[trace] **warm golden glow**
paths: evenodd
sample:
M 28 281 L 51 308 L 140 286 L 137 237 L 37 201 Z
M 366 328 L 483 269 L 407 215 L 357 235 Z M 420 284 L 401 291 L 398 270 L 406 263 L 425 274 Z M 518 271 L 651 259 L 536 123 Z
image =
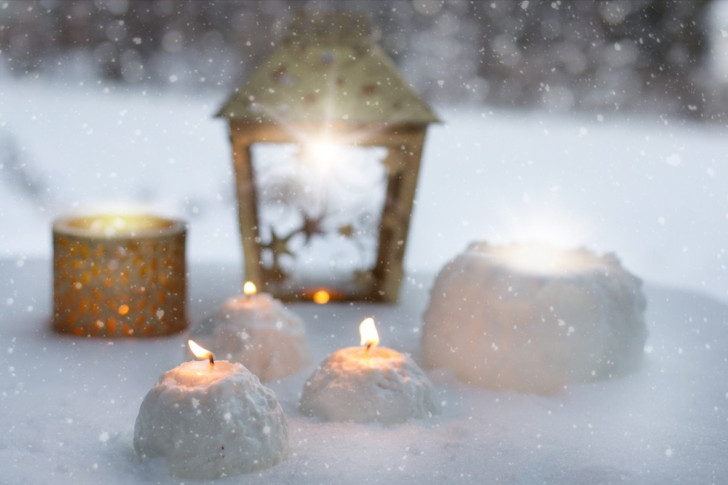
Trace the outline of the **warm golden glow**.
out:
M 246 296 L 251 296 L 256 294 L 257 293 L 257 289 L 256 285 L 252 282 L 250 281 L 246 281 L 243 286 L 243 291 Z
M 539 274 L 572 274 L 587 271 L 595 268 L 600 263 L 587 252 L 578 250 L 569 250 L 549 245 L 536 243 L 507 246 L 496 249 L 495 254 L 509 267 L 517 271 Z
M 119 306 L 118 311 L 119 315 L 126 315 L 129 311 L 129 306 L 125 304 L 123 304 Z
M 209 359 L 210 364 L 213 365 L 214 363 L 214 358 L 212 352 L 202 347 L 191 339 L 188 341 L 188 345 L 193 354 L 199 359 Z
M 318 290 L 313 294 L 312 299 L 315 303 L 320 304 L 325 304 L 329 302 L 330 300 L 330 295 L 328 291 L 324 290 Z
M 379 343 L 379 336 L 373 318 L 370 317 L 363 320 L 359 326 L 359 330 L 361 338 L 360 344 L 368 349 L 375 346 Z
M 158 231 L 167 229 L 173 225 L 173 221 L 150 215 L 142 214 L 100 214 L 98 215 L 74 218 L 67 220 L 67 225 L 72 228 L 79 230 L 87 231 L 92 234 L 96 234 L 109 237 L 118 236 L 123 236 L 148 231 Z

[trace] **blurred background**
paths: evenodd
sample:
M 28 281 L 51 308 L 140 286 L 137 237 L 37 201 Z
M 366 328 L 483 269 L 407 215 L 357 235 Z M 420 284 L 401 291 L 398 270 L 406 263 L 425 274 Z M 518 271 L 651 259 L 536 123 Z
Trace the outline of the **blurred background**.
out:
M 73 81 L 100 79 L 131 85 L 158 85 L 174 90 L 203 90 L 207 88 L 230 88 L 256 66 L 282 37 L 293 15 L 299 10 L 334 9 L 365 12 L 371 15 L 382 45 L 418 92 L 432 103 L 483 103 L 497 107 L 542 108 L 553 111 L 648 112 L 723 123 L 728 105 L 728 0 L 614 0 L 597 2 L 550 0 L 283 0 L 249 1 L 213 0 L 0 0 L 0 76 L 38 76 Z
M 26 259 L 50 257 L 50 222 L 57 216 L 84 210 L 138 207 L 189 221 L 189 258 L 238 265 L 241 258 L 229 140 L 225 123 L 212 117 L 229 93 L 268 57 L 298 11 L 339 10 L 369 13 L 381 44 L 410 84 L 430 102 L 444 122 L 429 131 L 405 263 L 408 269 L 434 272 L 471 241 L 505 242 L 532 239 L 618 254 L 626 266 L 648 281 L 688 287 L 728 300 L 728 197 L 726 190 L 728 107 L 728 0 L 614 0 L 597 2 L 553 0 L 226 0 L 0 0 L 0 255 L 22 266 Z

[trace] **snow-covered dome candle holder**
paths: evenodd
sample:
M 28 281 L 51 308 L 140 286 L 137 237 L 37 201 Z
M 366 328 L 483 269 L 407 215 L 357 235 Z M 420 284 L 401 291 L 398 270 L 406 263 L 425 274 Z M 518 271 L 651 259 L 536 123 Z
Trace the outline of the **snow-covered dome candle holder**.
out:
M 389 424 L 403 422 L 411 418 L 424 418 L 440 413 L 434 388 L 420 367 L 408 356 L 387 348 L 376 346 L 379 340 L 373 320 L 367 317 L 360 326 L 362 347 L 351 347 L 338 350 L 327 357 L 305 384 L 299 406 L 302 413 L 329 421 L 374 422 Z
M 144 398 L 135 424 L 134 447 L 138 455 L 143 458 L 164 457 L 171 473 L 178 477 L 188 479 L 210 479 L 250 472 L 275 465 L 286 457 L 288 446 L 288 428 L 285 416 L 273 392 L 259 383 L 259 379 L 240 364 L 213 360 L 212 354 L 190 342 L 200 356 L 210 360 L 186 362 L 162 375 L 157 383 Z
M 254 283 L 246 282 L 244 286 L 244 295 L 230 298 L 224 302 L 218 313 L 190 329 L 190 336 L 212 351 L 217 356 L 233 362 L 240 362 L 261 380 L 265 382 L 282 378 L 298 371 L 310 361 L 310 352 L 303 321 L 297 315 L 286 309 L 280 301 L 265 293 L 258 293 Z
M 609 378 L 632 371 L 640 364 L 647 335 L 644 313 L 646 301 L 641 289 L 641 281 L 623 268 L 612 253 L 599 257 L 584 249 L 565 250 L 545 245 L 530 244 L 495 246 L 484 243 L 474 243 L 443 268 L 436 279 L 424 317 L 422 344 L 425 361 L 431 366 L 451 369 L 464 381 L 490 388 L 542 393 L 556 392 L 569 384 Z

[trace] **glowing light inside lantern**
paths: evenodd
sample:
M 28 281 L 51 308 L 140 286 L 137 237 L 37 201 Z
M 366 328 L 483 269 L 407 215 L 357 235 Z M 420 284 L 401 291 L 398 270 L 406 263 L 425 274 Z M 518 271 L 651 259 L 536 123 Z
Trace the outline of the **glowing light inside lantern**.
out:
M 377 345 L 379 342 L 379 336 L 373 318 L 370 317 L 363 320 L 359 326 L 359 330 L 361 339 L 360 343 L 362 346 L 366 346 L 367 350 L 372 347 Z
M 532 243 L 518 245 L 504 246 L 497 252 L 497 256 L 509 267 L 518 271 L 539 274 L 568 274 L 586 271 L 598 265 L 598 261 L 591 257 L 585 251 L 563 249 L 551 245 Z
M 307 143 L 306 148 L 307 154 L 315 164 L 330 165 L 336 159 L 339 154 L 340 149 L 337 145 L 333 143 L 327 138 L 323 138 Z
M 193 354 L 199 359 L 209 359 L 210 365 L 213 366 L 214 364 L 214 358 L 213 353 L 208 350 L 202 347 L 198 344 L 192 340 L 188 340 L 188 345 Z
M 257 289 L 256 285 L 252 282 L 247 280 L 243 286 L 243 291 L 246 296 L 251 296 L 256 294 L 257 293 Z
M 329 302 L 330 300 L 330 295 L 328 291 L 324 290 L 318 290 L 313 294 L 312 299 L 315 303 L 320 304 L 325 304 Z
M 346 152 L 343 146 L 336 143 L 326 136 L 321 136 L 320 138 L 309 140 L 308 139 L 302 147 L 301 160 L 305 166 L 305 173 L 312 177 L 320 183 L 324 181 L 335 179 L 345 166 L 339 162 L 346 156 Z

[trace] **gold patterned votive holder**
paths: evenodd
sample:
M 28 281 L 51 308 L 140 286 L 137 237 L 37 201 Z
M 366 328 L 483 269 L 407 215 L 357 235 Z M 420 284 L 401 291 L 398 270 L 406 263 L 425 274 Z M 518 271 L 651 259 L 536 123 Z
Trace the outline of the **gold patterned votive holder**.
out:
M 184 222 L 145 214 L 101 214 L 97 215 L 59 218 L 53 224 L 53 326 L 55 330 L 80 336 L 105 337 L 151 337 L 171 334 L 186 329 L 186 266 L 185 259 L 186 227 Z

